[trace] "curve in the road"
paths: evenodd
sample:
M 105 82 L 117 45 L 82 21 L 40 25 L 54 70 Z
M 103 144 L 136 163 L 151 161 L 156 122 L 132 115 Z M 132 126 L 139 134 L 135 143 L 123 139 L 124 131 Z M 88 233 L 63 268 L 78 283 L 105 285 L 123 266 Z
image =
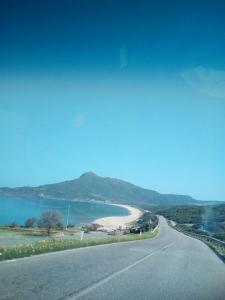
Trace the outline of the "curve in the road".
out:
M 182 234 L 170 228 L 164 218 L 160 216 L 160 232 L 156 237 L 151 239 L 71 250 L 45 255 L 40 255 L 25 259 L 18 259 L 11 262 L 0 262 L 0 299 L 30 300 L 35 299 L 48 300 L 55 299 L 83 299 L 87 300 L 116 299 L 127 299 L 131 300 L 142 299 L 169 299 L 174 300 L 178 299 L 215 300 L 225 300 L 225 264 L 202 242 Z

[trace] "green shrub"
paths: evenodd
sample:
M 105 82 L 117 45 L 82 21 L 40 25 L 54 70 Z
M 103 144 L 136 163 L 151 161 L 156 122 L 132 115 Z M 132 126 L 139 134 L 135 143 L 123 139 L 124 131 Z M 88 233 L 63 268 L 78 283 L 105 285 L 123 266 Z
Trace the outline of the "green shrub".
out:
M 20 226 L 14 221 L 10 223 L 9 226 L 11 228 L 15 228 Z
M 19 258 L 29 256 L 56 251 L 64 250 L 97 245 L 114 243 L 127 241 L 143 239 L 154 237 L 157 233 L 157 230 L 153 232 L 146 232 L 141 235 L 132 234 L 124 235 L 125 236 L 108 237 L 100 239 L 87 239 L 82 241 L 75 239 L 52 239 L 42 240 L 33 244 L 28 244 L 20 245 L 12 247 L 0 247 L 0 260 L 6 260 L 15 258 Z

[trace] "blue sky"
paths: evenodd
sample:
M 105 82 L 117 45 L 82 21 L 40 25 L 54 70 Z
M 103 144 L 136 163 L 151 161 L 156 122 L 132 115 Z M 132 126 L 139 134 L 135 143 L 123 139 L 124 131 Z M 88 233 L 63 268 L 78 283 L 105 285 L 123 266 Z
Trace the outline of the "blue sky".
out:
M 199 199 L 214 200 L 225 200 L 225 55 L 225 41 L 224 37 L 225 21 L 225 1 L 120 1 L 66 1 L 62 2 L 54 1 L 4 1 L 0 10 L 0 33 L 1 37 L 0 58 L 0 133 L 1 137 L 0 156 L 1 163 L 0 174 L 0 186 L 37 185 L 75 178 L 90 170 L 100 175 L 121 178 L 141 186 L 162 192 L 188 194 Z

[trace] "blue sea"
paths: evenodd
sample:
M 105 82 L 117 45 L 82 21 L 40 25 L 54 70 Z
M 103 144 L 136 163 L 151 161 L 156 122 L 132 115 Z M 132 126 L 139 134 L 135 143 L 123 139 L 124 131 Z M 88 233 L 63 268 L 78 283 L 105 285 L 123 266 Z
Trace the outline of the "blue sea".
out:
M 92 202 L 85 202 L 64 200 L 60 200 L 37 198 L 28 198 L 9 196 L 4 196 L 0 195 L 0 225 L 7 225 L 14 221 L 18 224 L 23 225 L 26 220 L 31 217 L 39 217 L 43 211 L 49 210 L 53 211 L 57 211 L 61 212 L 62 220 L 66 223 L 68 208 L 70 204 L 69 215 L 69 224 L 77 225 L 77 226 L 96 220 L 94 219 L 110 216 L 124 216 L 129 214 L 128 210 L 124 208 L 107 204 Z

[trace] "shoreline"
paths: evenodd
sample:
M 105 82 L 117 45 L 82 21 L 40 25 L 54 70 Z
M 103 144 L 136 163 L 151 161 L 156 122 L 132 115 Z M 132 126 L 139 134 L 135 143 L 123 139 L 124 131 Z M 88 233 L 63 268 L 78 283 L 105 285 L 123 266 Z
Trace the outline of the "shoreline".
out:
M 104 205 L 118 206 L 119 207 L 124 208 L 128 211 L 128 215 L 122 216 L 115 216 L 115 215 L 94 219 L 93 221 L 89 221 L 89 223 L 96 224 L 100 225 L 102 229 L 109 230 L 121 229 L 125 229 L 129 223 L 133 222 L 138 219 L 142 215 L 142 211 L 139 209 L 130 205 L 112 203 L 112 202 L 108 200 L 104 201 L 100 200 L 92 199 L 85 200 L 81 199 L 69 199 L 53 197 L 47 195 L 28 197 L 20 195 L 21 196 L 17 196 L 6 194 L 0 194 L 0 195 L 8 197 L 12 196 L 17 198 L 17 197 L 22 199 L 23 200 L 28 199 L 49 200 L 49 201 L 53 200 L 58 201 L 74 202 L 89 203 L 94 203 Z M 0 227 L 5 227 L 5 224 L 1 224 Z
M 125 216 L 114 216 L 99 218 L 93 221 L 92 223 L 97 224 L 101 226 L 101 228 L 108 230 L 115 230 L 121 228 L 121 229 L 125 229 L 129 223 L 130 223 L 138 219 L 139 219 L 142 214 L 141 210 L 132 206 L 128 205 L 116 204 L 109 204 L 121 207 L 127 209 L 129 213 L 129 215 Z

